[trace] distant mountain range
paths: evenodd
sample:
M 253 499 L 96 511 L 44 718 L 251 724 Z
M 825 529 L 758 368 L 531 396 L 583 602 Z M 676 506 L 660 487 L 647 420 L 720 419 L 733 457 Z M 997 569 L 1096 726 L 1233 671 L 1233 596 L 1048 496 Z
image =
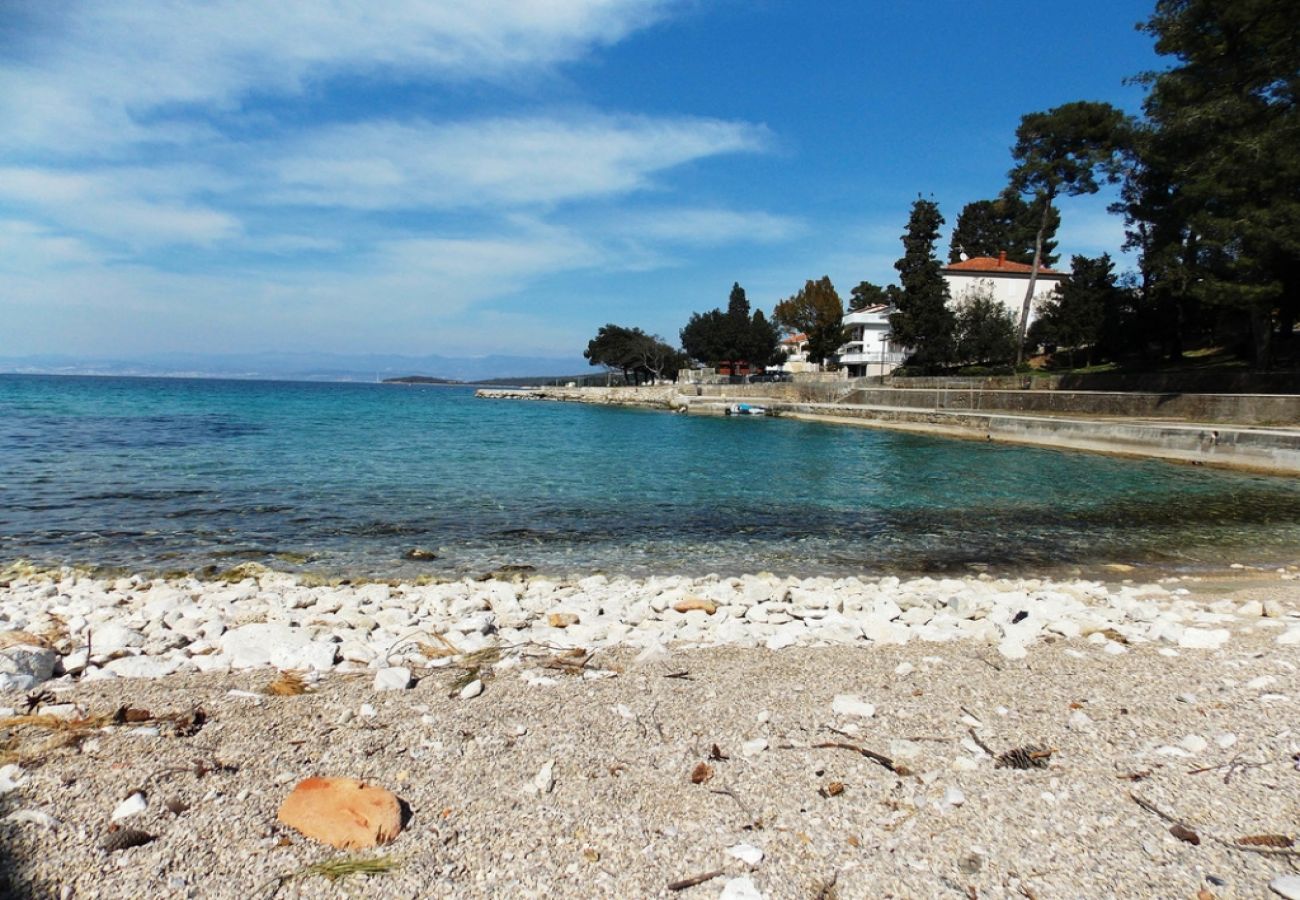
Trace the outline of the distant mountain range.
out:
M 34 374 L 101 375 L 175 377 L 203 377 L 327 381 L 376 381 L 397 376 L 422 375 L 449 380 L 469 382 L 517 377 L 556 377 L 591 371 L 587 361 L 579 357 L 541 357 L 494 355 L 479 357 L 407 356 L 376 354 L 265 353 L 240 354 L 202 354 L 162 353 L 132 358 L 98 358 L 51 355 L 0 358 L 0 372 Z

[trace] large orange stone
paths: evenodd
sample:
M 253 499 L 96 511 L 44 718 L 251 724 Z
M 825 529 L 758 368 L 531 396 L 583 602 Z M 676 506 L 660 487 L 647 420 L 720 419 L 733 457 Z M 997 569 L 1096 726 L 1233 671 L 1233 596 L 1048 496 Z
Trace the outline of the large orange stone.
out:
M 280 806 L 277 817 L 280 822 L 310 837 L 340 849 L 363 849 L 390 842 L 397 836 L 402 827 L 400 802 L 394 794 L 382 788 L 366 784 L 356 779 L 311 777 L 300 782 Z

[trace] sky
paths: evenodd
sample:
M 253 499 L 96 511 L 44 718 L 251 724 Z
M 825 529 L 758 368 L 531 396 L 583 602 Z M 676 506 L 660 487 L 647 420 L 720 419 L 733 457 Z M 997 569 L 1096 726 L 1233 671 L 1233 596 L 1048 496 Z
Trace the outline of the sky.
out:
M 131 0 L 0 0 L 0 358 L 51 353 L 119 358 L 153 353 L 310 352 L 470 356 L 498 353 L 575 358 L 605 322 L 638 327 L 674 341 L 691 313 L 725 305 L 734 281 L 766 312 L 809 280 L 829 274 L 845 301 L 859 280 L 891 283 L 911 202 L 920 195 L 937 200 L 950 228 L 964 204 L 1002 190 L 1020 115 L 1076 100 L 1103 100 L 1137 113 L 1143 93 L 1124 79 L 1162 64 L 1135 25 L 1151 13 L 1151 1 L 1101 0 L 1087 4 L 777 0 L 212 0 Z M 1062 256 L 1120 251 L 1123 227 L 1100 196 L 1062 202 Z

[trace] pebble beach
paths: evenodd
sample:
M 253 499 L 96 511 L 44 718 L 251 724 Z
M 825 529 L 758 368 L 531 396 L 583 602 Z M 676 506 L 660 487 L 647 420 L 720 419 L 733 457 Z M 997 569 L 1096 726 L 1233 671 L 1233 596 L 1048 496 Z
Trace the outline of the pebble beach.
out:
M 0 772 L 0 865 L 9 895 L 38 897 L 653 896 L 709 897 L 1294 897 L 1295 834 L 1300 830 L 1300 582 L 1294 569 L 1129 580 L 1119 566 L 1108 579 L 997 578 L 543 577 L 520 571 L 438 584 L 321 583 L 253 567 L 219 580 L 94 577 L 73 571 L 8 570 L 0 590 L 0 662 L 6 765 Z M 391 843 L 358 853 L 333 850 L 277 822 L 276 809 L 297 781 L 313 775 L 350 776 L 390 789 L 406 804 L 410 821 Z M 149 840 L 118 850 L 110 837 L 128 830 Z M 331 870 L 340 862 L 375 861 L 372 873 Z

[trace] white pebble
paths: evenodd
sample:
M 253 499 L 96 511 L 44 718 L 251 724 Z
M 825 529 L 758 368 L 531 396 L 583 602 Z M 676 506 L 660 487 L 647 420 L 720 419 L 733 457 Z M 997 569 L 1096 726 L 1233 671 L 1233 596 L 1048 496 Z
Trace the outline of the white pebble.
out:
M 458 695 L 460 699 L 465 700 L 472 699 L 482 694 L 484 689 L 483 682 L 479 679 L 475 679 L 464 686 L 460 691 Z
M 760 863 L 765 856 L 762 850 L 750 844 L 742 843 L 728 848 L 727 852 L 734 857 L 750 865 L 756 865 Z
M 748 876 L 737 877 L 726 882 L 719 896 L 719 900 L 764 900 L 764 896 Z
M 764 738 L 756 738 L 742 744 L 742 753 L 746 756 L 755 756 L 765 751 L 769 745 L 768 741 Z
M 845 716 L 855 716 L 867 718 L 873 717 L 875 713 L 874 705 L 866 702 L 858 695 L 841 694 L 834 697 L 832 705 L 832 710 L 835 714 Z
M 111 820 L 116 821 L 143 812 L 147 807 L 147 802 L 143 794 L 137 791 L 133 793 L 116 807 L 111 814 Z

